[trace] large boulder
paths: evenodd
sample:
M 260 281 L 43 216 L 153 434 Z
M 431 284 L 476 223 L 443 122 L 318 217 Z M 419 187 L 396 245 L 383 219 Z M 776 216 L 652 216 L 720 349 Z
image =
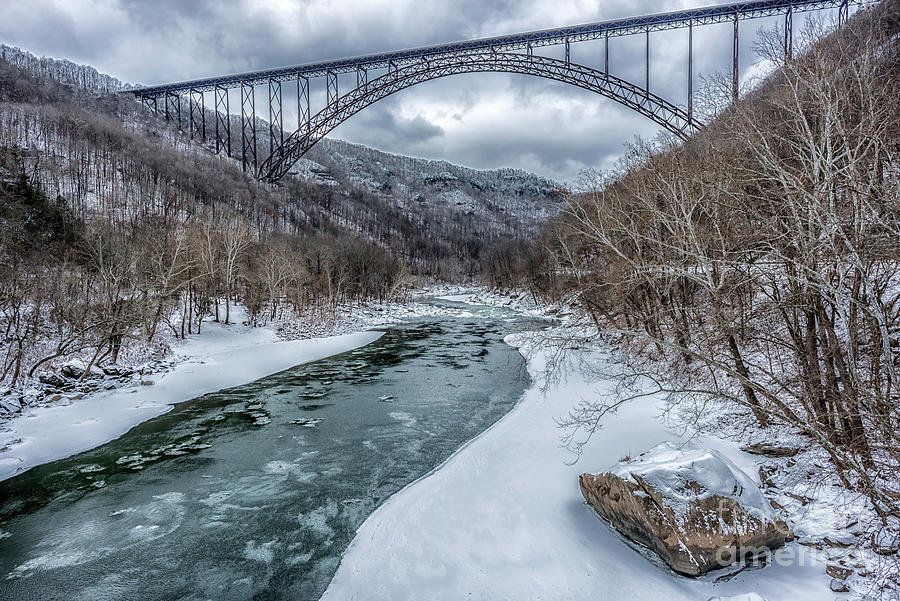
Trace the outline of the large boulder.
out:
M 115 364 L 109 364 L 101 367 L 102 371 L 105 375 L 115 377 L 124 377 L 129 376 L 134 373 L 133 369 L 123 366 Z
M 758 556 L 783 545 L 790 533 L 785 523 L 780 520 L 753 480 L 719 452 L 709 449 L 682 449 L 667 441 L 634 459 L 626 459 L 601 474 L 581 474 L 579 481 L 581 490 L 588 503 L 626 537 L 652 549 L 676 572 L 690 576 L 697 576 L 746 558 Z
M 86 366 L 83 362 L 77 359 L 74 359 L 67 362 L 60 367 L 60 371 L 65 377 L 75 379 L 79 378 L 85 373 Z
M 40 374 L 38 378 L 40 382 L 54 388 L 62 388 L 68 384 L 67 380 L 55 372 L 46 372 Z
M 60 373 L 64 376 L 71 379 L 78 379 L 82 377 L 87 368 L 86 364 L 82 361 L 78 359 L 73 359 L 60 366 Z M 95 366 L 92 366 L 90 372 L 84 377 L 89 378 L 102 378 L 104 374 L 102 371 Z

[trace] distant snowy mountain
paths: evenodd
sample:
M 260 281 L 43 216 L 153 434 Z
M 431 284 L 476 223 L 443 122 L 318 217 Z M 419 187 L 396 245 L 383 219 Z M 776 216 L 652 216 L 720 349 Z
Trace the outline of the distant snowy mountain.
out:
M 291 173 L 295 176 L 321 184 L 360 188 L 385 198 L 392 198 L 400 208 L 415 211 L 427 206 L 434 209 L 443 207 L 468 215 L 515 215 L 517 221 L 537 223 L 556 213 L 560 206 L 562 186 L 552 180 L 523 171 L 511 169 L 479 170 L 463 167 L 446 162 L 400 156 L 339 140 L 327 138 L 312 148 L 306 156 L 299 161 Z

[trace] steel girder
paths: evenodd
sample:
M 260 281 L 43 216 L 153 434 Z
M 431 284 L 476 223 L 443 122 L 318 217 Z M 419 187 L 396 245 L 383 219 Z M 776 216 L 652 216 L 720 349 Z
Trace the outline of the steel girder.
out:
M 140 88 L 129 91 L 138 96 L 158 96 L 169 92 L 193 89 L 209 91 L 218 86 L 236 88 L 243 84 L 265 85 L 270 78 L 280 81 L 292 81 L 301 76 L 309 78 L 353 72 L 360 68 L 373 69 L 393 69 L 422 59 L 487 50 L 502 52 L 533 49 L 537 47 L 557 45 L 618 36 L 623 36 L 708 24 L 730 22 L 737 16 L 741 19 L 757 18 L 832 8 L 839 8 L 842 19 L 846 19 L 849 4 L 861 5 L 865 0 L 756 0 L 750 1 L 580 25 L 465 41 L 294 66 Z
M 288 137 L 266 160 L 259 168 L 258 178 L 271 182 L 278 181 L 288 172 L 292 165 L 326 134 L 348 118 L 377 101 L 416 84 L 456 74 L 480 72 L 503 72 L 538 76 L 574 85 L 612 99 L 653 120 L 683 140 L 702 125 L 684 110 L 639 86 L 590 67 L 541 56 L 487 51 L 439 58 L 401 67 L 367 83 L 338 98 L 310 119 L 306 127 L 302 126 Z

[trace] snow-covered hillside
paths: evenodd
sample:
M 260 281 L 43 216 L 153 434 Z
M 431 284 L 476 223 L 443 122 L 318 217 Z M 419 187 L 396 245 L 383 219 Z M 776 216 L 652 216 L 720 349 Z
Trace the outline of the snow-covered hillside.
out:
M 315 185 L 347 193 L 355 189 L 374 195 L 405 212 L 437 211 L 452 214 L 487 217 L 508 232 L 531 233 L 542 221 L 560 211 L 564 186 L 549 179 L 517 169 L 477 170 L 445 162 L 394 155 L 364 146 L 326 137 L 294 166 L 289 176 Z M 39 58 L 19 48 L 0 45 L 0 58 L 34 77 L 50 80 L 92 94 L 102 94 L 130 89 L 134 86 L 99 72 L 92 67 L 50 58 Z M 269 128 L 265 120 L 257 118 L 259 162 L 263 161 L 269 153 L 265 135 Z M 183 151 L 200 150 L 199 146 L 168 136 Z M 189 128 L 186 96 L 182 101 L 182 132 Z M 240 135 L 232 135 L 232 156 L 239 156 Z M 241 132 L 240 116 L 231 114 L 232 132 Z M 210 129 L 203 145 L 209 151 L 216 146 Z M 207 108 L 207 123 L 215 123 L 215 114 Z M 23 147 L 29 147 L 28 140 L 16 140 Z M 135 127 L 147 126 L 136 122 Z
M 445 161 L 436 161 L 389 154 L 375 149 L 327 137 L 311 150 L 292 172 L 299 176 L 327 185 L 334 182 L 363 188 L 370 192 L 395 199 L 400 207 L 411 210 L 419 209 L 424 204 L 448 207 L 465 214 L 505 213 L 514 214 L 524 221 L 538 222 L 557 212 L 561 205 L 563 187 L 558 183 L 543 177 L 516 169 L 477 170 L 452 164 Z

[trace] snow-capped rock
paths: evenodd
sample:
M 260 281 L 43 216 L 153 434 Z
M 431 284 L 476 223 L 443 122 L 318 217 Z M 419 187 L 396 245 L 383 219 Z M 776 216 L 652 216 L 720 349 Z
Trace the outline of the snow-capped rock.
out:
M 680 448 L 669 442 L 654 447 L 637 458 L 624 460 L 597 475 L 582 474 L 579 480 L 582 494 L 591 506 L 625 536 L 652 549 L 674 570 L 685 575 L 696 576 L 717 568 L 725 567 L 744 558 L 758 556 L 783 545 L 790 533 L 785 523 L 776 516 L 773 508 L 754 481 L 731 461 L 715 450 Z

